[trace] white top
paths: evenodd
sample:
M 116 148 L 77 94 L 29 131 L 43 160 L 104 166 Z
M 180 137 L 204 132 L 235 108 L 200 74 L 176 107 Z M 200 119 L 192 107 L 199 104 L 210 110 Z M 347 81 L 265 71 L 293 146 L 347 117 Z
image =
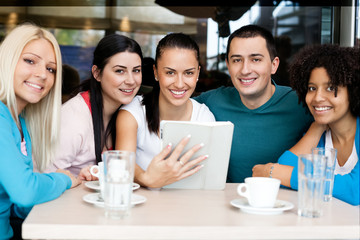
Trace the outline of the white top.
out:
M 53 164 L 49 166 L 46 172 L 52 172 L 59 168 L 66 169 L 76 176 L 77 176 L 82 168 L 86 166 L 95 164 L 96 160 L 95 153 L 92 117 L 90 110 L 80 93 L 62 105 L 61 112 L 61 120 L 60 143 Z
M 130 104 L 120 107 L 129 112 L 133 115 L 136 120 L 138 125 L 137 138 L 136 163 L 144 170 L 146 170 L 151 161 L 161 150 L 161 144 L 160 139 L 158 135 L 154 133 L 149 131 L 146 119 L 146 115 L 145 106 L 141 105 L 142 100 L 142 96 L 136 96 Z M 192 115 L 190 121 L 201 122 L 212 122 L 216 119 L 205 104 L 201 104 L 194 100 L 190 99 L 193 105 Z
M 354 140 L 354 142 L 352 152 L 345 164 L 342 166 L 339 165 L 337 160 L 334 172 L 335 175 L 338 174 L 342 175 L 349 174 L 354 168 L 358 160 L 358 156 L 356 151 L 355 142 Z M 331 131 L 330 129 L 326 132 L 325 147 L 328 147 L 333 148 L 333 144 L 331 135 Z

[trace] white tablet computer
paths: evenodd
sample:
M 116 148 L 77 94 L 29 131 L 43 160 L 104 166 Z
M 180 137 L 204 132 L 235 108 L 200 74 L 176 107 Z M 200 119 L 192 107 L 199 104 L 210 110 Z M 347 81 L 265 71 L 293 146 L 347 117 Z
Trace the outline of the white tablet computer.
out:
M 197 144 L 204 143 L 204 145 L 198 152 L 193 155 L 192 159 L 193 159 L 201 155 L 210 155 L 207 159 L 200 163 L 204 165 L 204 167 L 191 176 L 163 187 L 166 188 L 189 189 L 202 189 L 221 190 L 225 188 L 227 174 L 234 126 L 231 122 L 200 122 L 178 121 L 161 121 L 160 126 L 161 150 L 167 145 L 171 143 L 175 146 L 185 137 L 190 134 L 191 136 L 190 140 L 183 152 L 184 153 Z

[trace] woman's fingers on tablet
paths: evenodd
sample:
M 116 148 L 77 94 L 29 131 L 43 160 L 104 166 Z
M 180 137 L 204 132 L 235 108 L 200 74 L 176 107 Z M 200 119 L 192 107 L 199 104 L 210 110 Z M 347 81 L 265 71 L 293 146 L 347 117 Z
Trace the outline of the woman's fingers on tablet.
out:
M 171 151 L 172 147 L 172 143 L 169 143 L 166 147 L 162 149 L 162 150 L 159 154 L 154 157 L 152 161 L 157 162 L 165 160 L 167 156 L 168 156 Z
M 189 169 L 191 170 L 186 170 L 185 172 L 180 175 L 180 177 L 175 181 L 178 181 L 185 178 L 190 176 L 194 174 L 200 170 L 204 165 L 197 165 L 196 167 Z M 204 160 L 203 158 L 201 161 Z
M 187 136 L 180 141 L 175 148 L 173 152 L 168 160 L 172 161 L 174 163 L 178 160 L 181 153 L 189 141 L 191 137 L 191 135 L 189 135 Z
M 196 152 L 204 146 L 204 144 L 200 143 L 202 144 L 198 144 L 194 146 L 183 155 L 179 160 L 179 162 L 184 163 L 180 165 L 185 165 L 191 158 Z M 192 162 L 195 160 L 191 161 Z
M 208 155 L 204 155 L 200 156 L 190 161 L 189 161 L 185 164 L 184 165 L 182 169 L 180 169 L 184 172 L 186 172 L 200 164 L 201 162 L 208 158 Z M 181 159 L 180 161 L 182 161 Z

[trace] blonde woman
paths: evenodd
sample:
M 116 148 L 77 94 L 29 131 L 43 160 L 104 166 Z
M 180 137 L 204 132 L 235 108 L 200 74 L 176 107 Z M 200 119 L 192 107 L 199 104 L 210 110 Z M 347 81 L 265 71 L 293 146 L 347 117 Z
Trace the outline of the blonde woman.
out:
M 25 218 L 32 206 L 41 203 L 57 198 L 67 189 L 78 185 L 79 181 L 68 172 L 60 169 L 58 173 L 43 174 L 33 172 L 33 159 L 40 171 L 45 169 L 54 155 L 59 131 L 61 96 L 61 57 L 58 43 L 51 33 L 34 25 L 26 24 L 14 28 L 4 40 L 0 47 L 0 166 L 0 238 L 8 239 L 14 235 L 10 223 L 11 217 Z

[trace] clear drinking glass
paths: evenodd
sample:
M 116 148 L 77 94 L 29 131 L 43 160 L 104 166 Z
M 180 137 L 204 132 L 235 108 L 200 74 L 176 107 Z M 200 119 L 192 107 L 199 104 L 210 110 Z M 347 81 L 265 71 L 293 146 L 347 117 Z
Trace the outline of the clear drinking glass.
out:
M 337 150 L 334 148 L 324 147 L 320 147 L 318 148 L 313 148 L 312 151 L 313 154 L 317 154 L 325 156 L 326 160 L 326 170 L 325 174 L 324 191 L 324 199 L 322 199 L 326 202 L 330 201 L 332 199 L 332 195 L 334 183 L 334 172 L 336 164 L 337 154 Z
M 323 212 L 323 208 L 324 184 L 325 174 L 326 160 L 323 155 L 315 154 L 303 154 L 298 156 L 298 215 L 313 218 L 322 216 Z
M 130 215 L 132 206 L 131 202 L 132 188 L 134 178 L 135 158 L 135 153 L 127 151 L 120 151 L 117 150 L 113 151 L 105 151 L 102 155 L 103 160 L 104 164 L 104 174 L 105 192 L 104 196 L 105 212 L 105 216 L 116 219 L 121 219 L 126 217 Z

